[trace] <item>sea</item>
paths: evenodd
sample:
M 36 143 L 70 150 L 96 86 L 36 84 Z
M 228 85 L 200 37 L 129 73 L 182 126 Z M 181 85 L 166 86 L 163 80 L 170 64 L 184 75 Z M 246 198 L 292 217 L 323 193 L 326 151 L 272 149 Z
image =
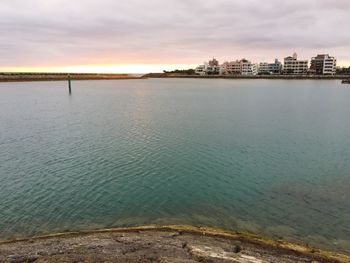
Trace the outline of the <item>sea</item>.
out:
M 42 235 L 52 233 L 126 226 L 184 224 L 215 227 L 256 234 L 350 254 L 350 85 L 341 84 L 338 80 L 173 79 L 102 80 L 72 81 L 72 95 L 68 93 L 67 81 L 0 83 L 0 240 Z

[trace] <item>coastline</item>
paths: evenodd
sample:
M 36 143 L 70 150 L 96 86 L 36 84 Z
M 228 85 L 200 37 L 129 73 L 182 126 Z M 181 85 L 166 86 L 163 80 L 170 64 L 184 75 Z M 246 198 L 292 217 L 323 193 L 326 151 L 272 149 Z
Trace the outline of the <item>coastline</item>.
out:
M 64 260 L 75 260 L 75 257 L 82 257 L 87 256 L 91 253 L 99 255 L 96 251 L 96 247 L 100 247 L 105 255 L 101 255 L 103 260 L 124 256 L 123 249 L 134 252 L 129 254 L 131 262 L 141 262 L 132 260 L 140 256 L 140 248 L 142 247 L 142 255 L 146 257 L 150 254 L 158 258 L 167 258 L 169 246 L 173 248 L 172 253 L 191 258 L 194 262 L 206 260 L 218 261 L 223 260 L 236 260 L 236 262 L 267 262 L 278 259 L 279 262 L 331 262 L 350 262 L 350 256 L 333 252 L 321 250 L 315 248 L 279 240 L 274 240 L 269 238 L 248 233 L 244 233 L 209 227 L 201 227 L 186 225 L 147 225 L 143 226 L 112 228 L 94 230 L 58 233 L 27 238 L 0 241 L 0 261 L 9 262 L 15 258 L 21 258 L 31 262 L 38 260 L 38 262 L 48 262 L 53 259 Z M 163 262 L 184 262 L 182 261 L 159 261 Z M 115 250 L 116 246 L 120 246 L 120 250 Z M 57 253 L 58 243 L 60 248 Z
M 229 76 L 225 75 L 191 75 L 168 73 L 152 73 L 141 75 L 143 74 L 115 74 L 93 73 L 71 73 L 71 80 L 126 80 L 137 79 L 160 78 L 175 78 L 198 79 L 256 79 L 279 80 L 346 80 L 350 79 L 350 75 L 333 75 L 335 76 L 327 75 L 258 75 L 254 76 L 232 75 Z M 47 81 L 66 81 L 69 73 L 0 73 L 0 82 L 12 82 Z
M 0 82 L 17 82 L 38 81 L 66 81 L 69 73 L 0 73 Z M 144 76 L 137 76 L 133 74 L 111 74 L 89 73 L 71 73 L 70 75 L 72 80 L 114 80 L 137 79 L 142 79 Z
M 350 75 L 256 75 L 252 76 L 236 75 L 186 75 L 182 74 L 162 73 L 150 73 L 143 76 L 143 77 L 148 78 L 180 78 L 203 79 L 261 79 L 284 80 L 308 80 L 306 79 L 315 80 L 339 80 L 350 79 Z

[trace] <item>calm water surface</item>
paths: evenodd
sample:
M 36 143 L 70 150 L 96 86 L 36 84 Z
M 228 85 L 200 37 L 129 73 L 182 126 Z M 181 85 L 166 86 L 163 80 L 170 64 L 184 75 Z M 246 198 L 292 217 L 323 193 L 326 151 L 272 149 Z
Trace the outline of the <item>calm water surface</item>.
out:
M 151 79 L 145 80 L 101 81 L 73 81 L 73 95 L 68 97 L 66 82 L 0 83 L 0 239 L 16 236 L 27 236 L 59 231 L 158 223 L 179 223 L 215 226 L 279 237 L 294 241 L 305 242 L 350 253 L 350 85 L 341 85 L 339 81 L 285 80 L 216 80 Z

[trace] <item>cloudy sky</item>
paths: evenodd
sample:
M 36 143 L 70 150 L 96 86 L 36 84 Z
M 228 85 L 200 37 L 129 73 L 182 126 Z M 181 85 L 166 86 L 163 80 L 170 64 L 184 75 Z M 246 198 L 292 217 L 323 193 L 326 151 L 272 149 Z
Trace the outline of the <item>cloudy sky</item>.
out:
M 139 72 L 144 71 L 158 71 L 163 68 L 190 67 L 214 56 L 222 62 L 245 57 L 255 62 L 271 61 L 276 57 L 280 59 L 296 51 L 301 59 L 309 59 L 317 53 L 327 53 L 337 57 L 339 65 L 350 65 L 350 0 L 344 0 L 169 0 L 0 0 L 0 70 L 29 70 L 116 71 Z

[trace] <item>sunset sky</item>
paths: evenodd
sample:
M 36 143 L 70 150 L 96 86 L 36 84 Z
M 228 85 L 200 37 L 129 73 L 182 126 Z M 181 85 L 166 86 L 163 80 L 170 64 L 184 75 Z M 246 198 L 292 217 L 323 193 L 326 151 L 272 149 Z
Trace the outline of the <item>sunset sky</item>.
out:
M 137 73 L 162 71 L 163 69 L 190 68 L 215 56 L 220 62 L 233 60 L 245 57 L 254 62 L 271 61 L 276 57 L 280 59 L 296 51 L 301 59 L 309 59 L 319 53 L 328 53 L 337 58 L 339 66 L 350 66 L 350 32 L 349 28 L 350 0 L 264 0 L 128 0 L 122 1 L 116 0 L 0 0 L 0 71 L 48 71 L 93 72 L 128 72 Z

